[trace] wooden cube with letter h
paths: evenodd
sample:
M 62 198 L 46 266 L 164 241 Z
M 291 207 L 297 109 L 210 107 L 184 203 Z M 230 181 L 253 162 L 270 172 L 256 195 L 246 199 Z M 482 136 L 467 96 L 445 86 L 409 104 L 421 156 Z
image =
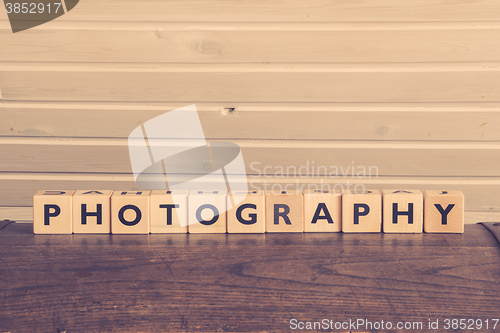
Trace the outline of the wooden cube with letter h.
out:
M 72 196 L 75 191 L 65 190 L 40 190 L 34 195 L 33 202 L 33 230 L 35 234 L 72 234 Z
M 217 191 L 190 191 L 188 198 L 188 205 L 189 209 L 188 218 L 188 229 L 189 233 L 226 233 L 227 229 L 226 215 L 226 203 L 227 191 L 215 190 Z
M 376 233 L 381 232 L 382 212 L 382 199 L 379 190 L 364 190 L 360 191 L 352 190 L 347 190 L 343 192 L 342 201 L 342 230 L 344 233 L 359 232 L 371 232 Z
M 464 233 L 464 196 L 462 192 L 457 190 L 450 191 L 444 190 L 439 191 L 435 190 L 424 191 L 424 231 L 427 233 Z
M 77 190 L 73 196 L 73 233 L 111 233 L 111 205 L 110 198 L 114 191 L 108 190 Z
M 266 231 L 270 233 L 277 232 L 303 232 L 303 195 L 301 190 L 284 190 L 282 191 L 272 191 L 266 192 Z
M 231 207 L 227 213 L 227 227 L 228 233 L 265 233 L 266 226 L 265 221 L 265 197 L 264 193 L 259 191 L 245 192 L 230 192 L 227 198 L 227 207 Z
M 342 229 L 341 225 L 342 207 L 342 196 L 341 192 L 337 192 L 330 190 L 322 190 L 316 189 L 314 190 L 308 190 L 304 192 L 304 232 L 340 232 Z
M 150 233 L 188 233 L 188 197 L 189 191 L 185 190 L 152 190 L 150 196 Z
M 383 233 L 422 233 L 423 229 L 423 202 L 422 193 L 418 190 L 383 190 Z
M 111 197 L 111 232 L 114 234 L 149 234 L 149 199 L 150 191 L 115 191 Z

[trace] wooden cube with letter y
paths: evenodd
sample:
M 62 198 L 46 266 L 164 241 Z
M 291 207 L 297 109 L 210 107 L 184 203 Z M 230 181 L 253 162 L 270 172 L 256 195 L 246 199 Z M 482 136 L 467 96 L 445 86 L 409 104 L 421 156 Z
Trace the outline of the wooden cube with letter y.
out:
M 77 190 L 73 196 L 73 233 L 111 233 L 111 205 L 110 198 L 114 191 L 108 190 Z
M 227 191 L 215 190 L 217 191 L 190 191 L 188 198 L 188 229 L 189 233 L 226 233 L 227 229 L 226 218 L 226 203 Z
M 383 233 L 422 233 L 423 229 L 423 202 L 422 193 L 418 190 L 383 190 Z
M 424 193 L 424 231 L 427 233 L 464 233 L 464 196 L 462 192 L 457 190 L 450 191 L 444 190 L 439 191 L 435 190 L 426 190 Z
M 228 233 L 265 233 L 266 226 L 265 221 L 265 194 L 259 191 L 245 192 L 236 192 L 230 192 L 227 198 L 227 207 L 231 207 L 227 213 L 227 227 Z
M 355 232 L 381 232 L 382 212 L 382 199 L 379 190 L 365 190 L 361 191 L 351 190 L 347 190 L 343 192 L 342 201 L 342 230 L 344 233 Z
M 115 191 L 111 197 L 111 232 L 114 234 L 149 234 L 149 199 L 150 191 Z
M 342 230 L 341 225 L 342 207 L 341 203 L 342 193 L 329 190 L 308 190 L 304 192 L 304 232 L 339 232 Z
M 75 191 L 65 190 L 40 190 L 33 196 L 33 232 L 36 234 L 72 234 L 72 196 Z
M 302 191 L 298 190 L 286 190 L 282 191 L 272 191 L 266 192 L 266 231 L 271 233 L 274 232 L 303 232 L 303 198 Z
M 189 190 L 152 190 L 150 196 L 150 233 L 188 233 L 188 198 Z

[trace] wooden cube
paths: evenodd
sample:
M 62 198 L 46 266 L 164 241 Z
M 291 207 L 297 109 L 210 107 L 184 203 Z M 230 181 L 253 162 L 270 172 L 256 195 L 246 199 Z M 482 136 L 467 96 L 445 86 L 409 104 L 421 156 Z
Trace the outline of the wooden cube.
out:
M 73 233 L 111 233 L 111 205 L 110 198 L 114 191 L 108 190 L 77 190 L 73 196 Z
M 72 196 L 75 191 L 65 190 L 40 190 L 34 195 L 33 202 L 33 230 L 35 234 L 72 234 Z
M 357 232 L 381 232 L 382 212 L 382 200 L 379 190 L 373 190 L 357 191 L 353 190 L 347 190 L 343 192 L 342 201 L 342 231 L 346 233 Z
M 149 234 L 149 199 L 150 191 L 115 191 L 111 197 L 111 232 L 114 234 Z
M 304 192 L 303 202 L 304 200 L 304 232 L 340 232 L 342 229 L 341 225 L 342 207 L 342 193 L 328 190 L 308 190 Z
M 227 198 L 227 207 L 231 207 L 227 213 L 227 227 L 228 233 L 265 233 L 266 226 L 265 221 L 265 196 L 263 192 L 254 191 L 252 192 L 230 192 Z
M 226 233 L 227 229 L 226 215 L 226 203 L 227 191 L 222 191 L 190 191 L 188 198 L 188 229 L 189 233 Z
M 462 192 L 457 190 L 450 191 L 444 190 L 439 191 L 435 190 L 424 191 L 424 231 L 427 233 L 464 233 L 464 196 Z
M 272 191 L 266 192 L 266 232 L 303 232 L 303 198 L 302 191 L 298 190 L 293 190 L 291 191 Z
M 175 190 L 171 191 L 161 190 L 152 190 L 150 196 L 150 233 L 188 233 L 188 197 L 189 191 L 185 190 Z
M 422 233 L 423 229 L 423 200 L 422 193 L 418 190 L 383 190 L 383 233 Z

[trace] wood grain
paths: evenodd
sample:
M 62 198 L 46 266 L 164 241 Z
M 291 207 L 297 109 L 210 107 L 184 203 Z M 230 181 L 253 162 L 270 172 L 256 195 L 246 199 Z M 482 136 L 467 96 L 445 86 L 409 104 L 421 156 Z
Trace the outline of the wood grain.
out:
M 500 108 L 486 104 L 466 105 L 443 105 L 439 104 L 421 105 L 410 104 L 390 105 L 375 103 L 368 106 L 356 103 L 343 106 L 335 104 L 305 103 L 262 104 L 254 103 L 237 102 L 228 104 L 218 103 L 197 103 L 196 105 L 205 136 L 209 139 L 301 139 L 324 140 L 421 140 L 425 141 L 446 140 L 500 140 Z M 126 138 L 138 124 L 172 110 L 185 106 L 185 104 L 145 103 L 93 103 L 10 102 L 2 101 L 0 107 L 2 118 L 0 125 L 0 136 L 46 136 L 114 138 Z M 231 112 L 227 111 L 230 107 L 236 109 Z
M 402 2 L 397 0 L 378 0 L 374 2 L 333 2 L 326 0 L 318 0 L 307 2 L 296 0 L 287 1 L 283 0 L 267 2 L 244 0 L 236 2 L 229 2 L 222 0 L 213 0 L 207 1 L 201 0 L 169 1 L 155 0 L 144 2 L 138 2 L 131 0 L 88 0 L 80 2 L 69 14 L 64 16 L 61 20 L 74 22 L 79 21 L 89 22 L 102 21 L 106 22 L 121 21 L 125 27 L 127 22 L 191 22 L 195 20 L 203 22 L 343 22 L 430 22 L 481 21 L 485 22 L 498 20 L 498 14 L 500 6 L 496 0 L 461 1 L 445 2 L 438 0 L 410 0 Z
M 397 321 L 402 320 L 427 322 L 427 318 L 497 318 L 500 292 L 495 269 L 500 263 L 498 241 L 481 225 L 466 226 L 465 234 L 457 235 L 318 234 L 214 235 L 43 235 L 33 235 L 31 224 L 10 224 L 0 232 L 1 272 L 3 279 L 0 320 L 1 331 L 58 332 L 135 332 L 142 331 L 175 332 L 182 331 L 227 332 L 290 331 L 289 319 L 342 321 L 360 317 L 372 320 Z
M 454 72 L 441 72 L 321 73 L 192 73 L 112 72 L 108 73 L 96 72 L 10 71 L 0 73 L 3 100 L 54 101 L 104 101 L 108 102 L 141 101 L 189 101 L 189 104 L 205 101 L 210 102 L 236 102 L 240 101 L 255 102 L 398 102 L 494 102 L 500 100 L 500 93 L 494 83 L 500 81 L 500 71 Z
M 338 27 L 334 25 L 266 25 L 252 24 L 243 25 L 227 24 L 215 26 L 204 24 L 189 26 L 185 24 L 157 24 L 144 27 L 126 27 L 122 25 L 114 28 L 106 25 L 101 28 L 75 30 L 73 21 L 65 30 L 40 29 L 33 33 L 12 34 L 10 30 L 0 30 L 1 50 L 0 61 L 22 66 L 24 62 L 47 62 L 44 66 L 50 66 L 52 62 L 67 66 L 89 66 L 93 63 L 122 63 L 124 67 L 135 67 L 141 63 L 151 67 L 167 63 L 187 64 L 192 63 L 235 63 L 245 68 L 244 63 L 260 63 L 268 68 L 276 63 L 330 63 L 377 64 L 382 67 L 381 63 L 475 63 L 499 61 L 500 45 L 491 41 L 500 39 L 500 23 L 490 25 L 414 26 L 395 24 L 388 26 L 370 25 L 363 27 L 348 25 Z M 289 72 L 295 68 L 294 64 L 288 64 Z M 55 33 L 58 38 L 51 38 Z
M 243 156 L 247 174 L 273 176 L 296 176 L 305 175 L 340 178 L 345 177 L 392 176 L 479 176 L 483 177 L 500 176 L 500 171 L 497 166 L 500 162 L 500 144 L 493 142 L 411 142 L 318 141 L 285 140 L 226 140 L 239 145 Z M 0 155 L 9 156 L 8 160 L 0 161 L 1 171 L 18 172 L 64 172 L 87 173 L 132 173 L 129 153 L 128 140 L 121 139 L 23 138 L 0 138 Z M 177 165 L 169 163 L 170 173 L 203 173 L 212 171 L 211 161 L 208 159 L 194 164 L 192 160 L 179 161 Z M 165 144 L 174 147 L 184 143 L 180 141 Z M 420 161 L 430 161 L 423 165 Z

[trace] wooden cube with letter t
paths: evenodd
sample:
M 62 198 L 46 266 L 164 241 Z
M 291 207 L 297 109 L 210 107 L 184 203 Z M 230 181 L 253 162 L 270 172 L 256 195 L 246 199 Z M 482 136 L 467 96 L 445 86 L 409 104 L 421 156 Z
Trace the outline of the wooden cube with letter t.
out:
M 383 190 L 383 233 L 422 233 L 423 229 L 423 202 L 422 193 L 418 190 Z
M 111 197 L 111 232 L 114 234 L 149 234 L 149 199 L 150 191 L 115 191 Z
M 449 191 L 443 190 L 439 191 L 435 190 L 424 191 L 424 231 L 427 233 L 464 233 L 464 196 L 462 192 L 457 190 Z
M 188 233 L 188 219 L 187 215 L 188 209 L 187 208 L 189 190 L 175 190 L 171 191 L 163 190 L 153 190 L 150 195 L 150 233 Z
M 113 193 L 111 190 L 77 190 L 73 196 L 73 233 L 111 233 L 111 214 L 110 216 L 111 207 L 110 198 Z
M 40 190 L 34 195 L 33 202 L 33 230 L 35 234 L 72 234 L 72 196 L 75 191 L 63 190 Z
M 230 192 L 227 198 L 227 207 L 232 207 L 227 214 L 227 227 L 228 233 L 265 233 L 266 224 L 265 223 L 265 196 L 263 192 L 256 191 L 250 192 Z
M 226 233 L 227 229 L 226 220 L 226 201 L 227 191 L 215 190 L 217 191 L 190 191 L 188 198 L 188 229 L 189 233 Z
M 308 190 L 304 192 L 304 232 L 339 232 L 342 230 L 341 225 L 342 207 L 341 202 L 342 195 L 340 192 L 336 192 L 329 190 Z
M 303 198 L 302 191 L 298 190 L 271 191 L 266 192 L 266 232 L 303 232 Z
M 382 199 L 378 190 L 364 190 L 360 191 L 352 190 L 347 190 L 343 192 L 342 201 L 342 230 L 344 233 L 355 232 L 381 232 L 382 212 Z

